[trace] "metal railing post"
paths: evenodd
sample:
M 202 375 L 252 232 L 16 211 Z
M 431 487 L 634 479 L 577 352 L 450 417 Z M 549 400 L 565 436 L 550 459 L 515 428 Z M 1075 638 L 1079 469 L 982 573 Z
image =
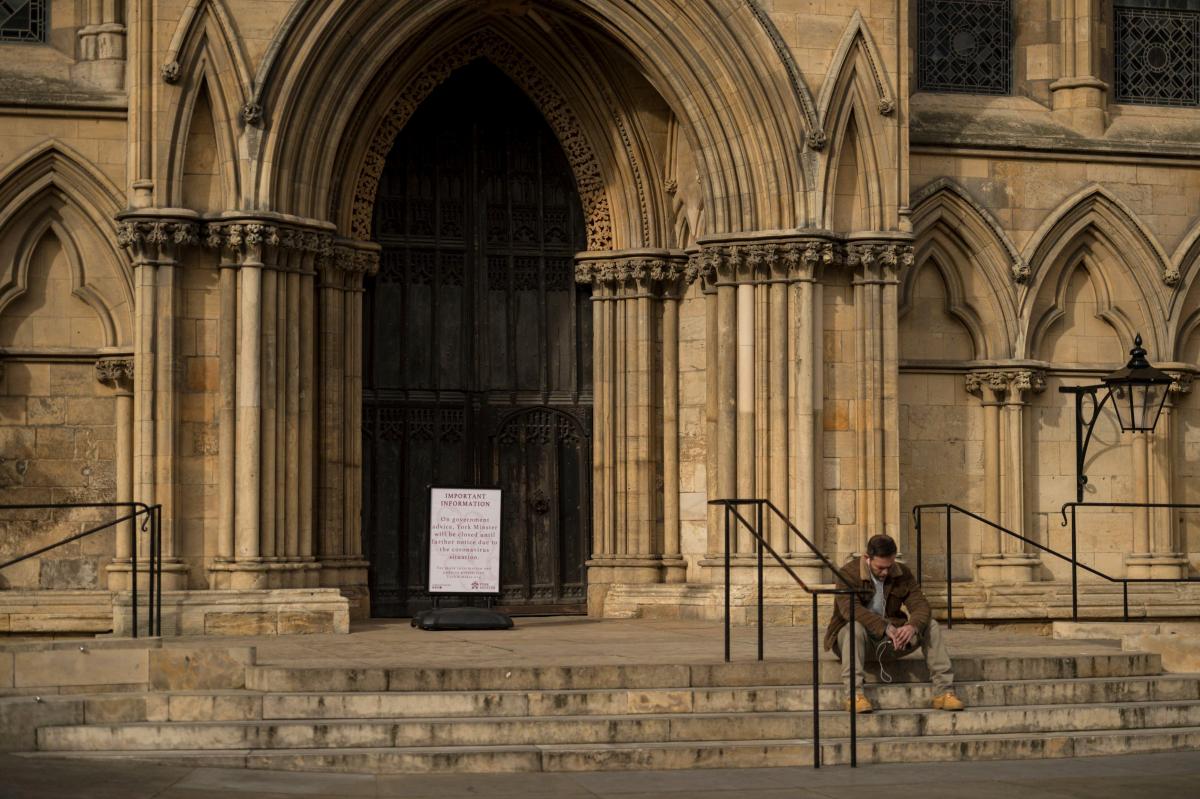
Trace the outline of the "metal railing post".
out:
M 731 662 L 731 632 L 730 628 L 731 622 L 731 601 L 730 597 L 731 591 L 731 546 L 730 523 L 730 505 L 726 502 L 725 507 L 725 562 L 724 567 L 725 589 L 725 662 Z
M 157 575 L 157 589 L 156 596 L 157 600 L 156 615 L 156 634 L 161 637 L 162 633 L 162 603 L 163 593 L 162 589 L 163 571 L 162 523 L 161 515 L 162 511 L 161 505 L 157 505 L 155 511 L 157 522 L 156 529 L 157 543 L 156 550 L 158 554 Z
M 758 626 L 757 659 L 760 661 L 764 660 L 764 552 L 763 506 L 760 501 L 757 505 L 757 569 L 758 591 Z
M 1123 596 L 1123 620 L 1127 623 L 1129 620 L 1128 586 L 1129 586 L 1128 580 L 1122 580 Z
M 158 561 L 157 554 L 158 538 L 156 525 L 152 524 L 149 537 L 148 578 L 147 601 L 147 635 L 153 638 L 154 634 L 156 579 Z
M 917 574 L 919 584 L 923 579 L 923 552 L 922 529 L 922 518 L 923 508 L 917 508 L 915 512 L 915 525 L 916 539 L 917 561 Z
M 952 591 L 952 509 L 947 505 L 946 520 L 946 564 L 947 628 L 952 628 L 953 622 Z
M 130 560 L 131 568 L 130 572 L 131 586 L 131 614 L 132 638 L 138 638 L 138 625 L 137 590 L 138 576 L 137 572 L 138 550 L 138 536 L 137 531 L 140 525 L 135 521 L 131 526 L 131 555 Z M 153 518 L 148 515 L 148 519 Z
M 850 687 L 849 702 L 850 724 L 850 764 L 853 769 L 857 766 L 856 726 L 857 708 L 857 677 L 855 643 L 856 639 L 856 615 L 857 595 L 849 594 L 849 646 L 848 651 L 850 670 Z
M 812 637 L 813 725 L 814 759 L 814 768 L 820 768 L 821 758 L 820 729 L 820 668 L 818 638 L 818 594 L 812 593 Z
M 1078 584 L 1077 537 L 1076 508 L 1072 505 L 1071 532 L 1072 596 L 1072 620 L 1078 622 Z

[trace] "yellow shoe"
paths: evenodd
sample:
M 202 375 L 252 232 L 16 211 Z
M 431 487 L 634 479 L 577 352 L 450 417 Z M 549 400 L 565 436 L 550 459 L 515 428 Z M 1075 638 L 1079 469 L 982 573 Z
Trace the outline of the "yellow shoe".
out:
M 864 695 L 858 694 L 856 699 L 854 712 L 857 714 L 864 714 L 873 712 L 874 708 L 869 699 Z M 848 698 L 843 701 L 843 710 L 850 711 L 850 699 Z
M 946 692 L 933 698 L 931 705 L 935 709 L 950 711 L 962 711 L 965 707 L 964 703 L 951 691 Z

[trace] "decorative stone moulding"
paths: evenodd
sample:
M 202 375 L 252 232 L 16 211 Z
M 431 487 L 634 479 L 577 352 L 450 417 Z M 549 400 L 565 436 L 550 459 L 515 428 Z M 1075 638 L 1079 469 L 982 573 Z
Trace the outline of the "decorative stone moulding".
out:
M 132 385 L 134 370 L 134 357 L 122 357 L 120 358 L 105 358 L 97 361 L 95 365 L 96 377 L 99 382 L 116 387 L 126 387 Z
M 262 248 L 271 248 L 283 252 L 296 252 L 315 256 L 318 266 L 332 263 L 348 271 L 362 271 L 372 275 L 378 264 L 378 255 L 371 250 L 355 250 L 351 248 L 335 248 L 331 232 L 261 220 L 231 220 L 206 223 L 203 227 L 203 245 L 211 249 L 228 251 L 242 258 L 250 251 L 262 252 Z M 287 262 L 282 260 L 275 268 L 287 268 Z
M 563 149 L 575 177 L 586 223 L 588 249 L 594 251 L 610 250 L 613 246 L 612 215 L 598 158 L 583 129 L 582 124 L 559 88 L 510 42 L 491 29 L 483 29 L 461 41 L 432 61 L 408 83 L 389 108 L 373 133 L 355 184 L 351 217 L 351 234 L 356 240 L 371 240 L 372 215 L 380 179 L 389 153 L 397 135 L 424 99 L 457 69 L 483 56 L 499 67 L 518 84 L 542 112 Z
M 814 278 L 817 268 L 835 265 L 844 261 L 845 251 L 833 240 L 822 236 L 733 243 L 705 243 L 699 252 L 691 254 L 687 268 L 688 282 L 702 280 L 709 285 L 731 282 L 789 279 L 796 280 Z
M 1045 371 L 1041 369 L 1017 368 L 1003 368 L 985 369 L 968 372 L 964 377 L 966 391 L 979 397 L 985 387 L 997 395 L 1003 395 L 1010 391 L 1040 393 L 1046 388 Z
M 198 245 L 200 228 L 196 221 L 154 216 L 150 217 L 127 217 L 119 220 L 117 227 L 117 243 L 136 259 L 145 259 L 172 258 L 179 248 Z

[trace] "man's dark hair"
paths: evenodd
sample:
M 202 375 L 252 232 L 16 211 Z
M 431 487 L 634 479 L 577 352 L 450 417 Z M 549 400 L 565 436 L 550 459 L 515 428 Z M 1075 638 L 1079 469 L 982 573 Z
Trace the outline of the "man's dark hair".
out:
M 889 536 L 881 534 L 870 538 L 867 544 L 867 553 L 868 557 L 890 557 L 897 555 L 897 546 L 895 541 Z

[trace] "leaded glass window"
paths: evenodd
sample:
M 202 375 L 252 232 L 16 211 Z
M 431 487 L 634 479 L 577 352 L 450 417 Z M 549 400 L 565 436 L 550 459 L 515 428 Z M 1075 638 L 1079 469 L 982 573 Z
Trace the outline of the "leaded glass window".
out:
M 1004 95 L 1010 93 L 1012 66 L 1012 15 L 1010 0 L 918 0 L 918 88 L 925 91 Z
M 0 0 L 0 41 L 39 42 L 45 42 L 47 30 L 47 7 L 50 0 Z
M 1200 105 L 1200 18 L 1195 3 L 1139 2 L 1115 6 L 1115 80 L 1117 101 L 1125 103 L 1186 106 Z

